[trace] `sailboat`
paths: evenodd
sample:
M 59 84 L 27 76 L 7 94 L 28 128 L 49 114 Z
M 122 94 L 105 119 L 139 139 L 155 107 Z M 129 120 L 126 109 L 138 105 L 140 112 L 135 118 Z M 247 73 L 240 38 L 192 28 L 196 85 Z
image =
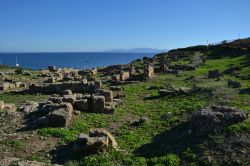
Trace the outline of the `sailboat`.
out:
M 19 67 L 18 60 L 16 56 L 16 67 Z

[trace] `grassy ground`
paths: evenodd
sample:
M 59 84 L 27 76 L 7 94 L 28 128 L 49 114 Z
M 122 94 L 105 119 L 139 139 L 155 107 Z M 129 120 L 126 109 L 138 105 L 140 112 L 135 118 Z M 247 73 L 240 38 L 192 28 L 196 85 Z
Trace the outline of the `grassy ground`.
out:
M 250 86 L 250 80 L 242 80 L 229 75 L 224 75 L 220 80 L 212 79 L 207 79 L 208 70 L 217 69 L 222 72 L 231 64 L 238 65 L 242 67 L 241 75 L 249 75 L 250 67 L 245 65 L 245 56 L 234 57 L 236 58 L 209 59 L 194 71 L 189 71 L 183 72 L 179 75 L 164 74 L 156 75 L 152 80 L 135 84 L 123 85 L 125 97 L 123 106 L 118 107 L 113 115 L 89 113 L 83 113 L 75 118 L 69 128 L 47 128 L 39 129 L 34 133 L 39 135 L 54 138 L 59 138 L 58 146 L 56 150 L 51 150 L 52 161 L 68 165 L 168 165 L 172 166 L 179 165 L 248 165 L 250 160 L 241 153 L 222 151 L 238 138 L 245 139 L 249 144 L 250 124 L 250 120 L 230 126 L 222 133 L 208 135 L 200 137 L 194 134 L 188 135 L 189 125 L 189 118 L 191 113 L 201 108 L 214 104 L 222 104 L 237 107 L 245 110 L 250 111 L 250 95 L 243 95 L 239 94 L 237 89 L 227 88 L 227 82 L 228 78 L 242 82 L 243 88 Z M 90 128 L 107 128 L 115 137 L 119 145 L 120 151 L 116 151 L 109 148 L 107 152 L 83 157 L 77 154 L 69 153 L 63 153 L 66 149 L 71 147 L 71 144 L 76 138 L 79 133 L 88 133 Z M 187 87 L 192 88 L 194 85 L 202 88 L 204 90 L 188 95 L 183 95 L 171 97 L 160 97 L 157 92 L 159 87 L 169 87 L 170 85 L 177 87 Z M 40 101 L 45 100 L 50 96 L 42 95 L 20 95 L 8 93 L 0 94 L 0 100 L 2 100 L 20 105 L 23 101 L 27 100 Z M 142 116 L 146 116 L 149 118 L 148 122 L 135 126 L 129 122 Z M 8 142 L 0 142 L 1 145 L 22 148 L 23 143 L 10 141 Z M 33 154 L 28 157 L 29 160 L 46 160 L 45 155 L 38 154 Z M 187 61 L 181 60 L 173 63 L 178 64 L 188 63 Z M 219 156 L 224 154 L 227 158 L 223 160 Z M 151 90 L 147 89 L 152 86 Z
M 69 155 L 63 160 L 63 164 L 74 165 L 80 164 L 91 165 L 119 165 L 177 165 L 181 164 L 198 165 L 219 165 L 221 161 L 211 154 L 214 149 L 210 149 L 209 144 L 215 144 L 219 140 L 226 140 L 226 132 L 230 133 L 248 133 L 250 128 L 249 120 L 243 123 L 229 126 L 225 133 L 216 136 L 212 135 L 207 136 L 201 140 L 192 136 L 186 136 L 185 133 L 189 127 L 188 122 L 190 114 L 200 108 L 213 104 L 225 104 L 250 111 L 250 95 L 239 95 L 235 89 L 227 88 L 227 80 L 232 79 L 240 81 L 245 88 L 249 86 L 249 80 L 240 80 L 230 76 L 225 76 L 220 80 L 206 79 L 208 70 L 217 69 L 223 71 L 231 64 L 241 65 L 243 61 L 244 57 L 238 57 L 236 58 L 227 58 L 212 60 L 207 60 L 205 64 L 201 66 L 195 71 L 187 71 L 178 76 L 166 74 L 162 75 L 156 75 L 155 78 L 147 82 L 123 86 L 125 97 L 125 103 L 123 107 L 119 107 L 113 115 L 98 114 L 90 113 L 83 113 L 75 119 L 71 127 L 59 129 L 48 128 L 39 130 L 39 133 L 43 135 L 61 138 L 61 143 L 69 144 L 76 139 L 76 135 L 82 132 L 87 133 L 90 128 L 103 127 L 109 129 L 114 135 L 118 142 L 120 148 L 123 152 L 116 152 L 111 149 L 106 153 L 98 154 L 85 157 L 81 157 L 74 155 Z M 205 89 L 205 92 L 194 93 L 188 96 L 184 95 L 173 97 L 158 97 L 157 89 L 149 90 L 146 89 L 151 86 L 165 87 L 171 85 L 178 87 L 182 86 L 191 87 L 195 84 Z M 129 122 L 141 116 L 145 116 L 149 117 L 149 122 L 137 126 L 132 126 Z M 250 161 L 239 158 L 230 158 L 227 164 L 234 163 L 243 164 Z M 245 67 L 242 71 L 248 71 L 250 67 Z M 186 79 L 194 75 L 196 79 Z M 167 117 L 168 112 L 172 113 L 171 117 Z M 208 159 L 203 157 L 208 155 Z M 241 160 L 240 162 L 233 160 Z

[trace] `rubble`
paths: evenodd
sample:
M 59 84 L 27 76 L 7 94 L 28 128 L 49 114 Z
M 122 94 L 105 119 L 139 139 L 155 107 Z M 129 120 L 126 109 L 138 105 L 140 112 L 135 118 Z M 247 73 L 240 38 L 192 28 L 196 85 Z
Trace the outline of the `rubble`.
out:
M 240 110 L 236 108 L 224 106 L 213 106 L 211 107 L 202 109 L 197 111 L 192 114 L 190 122 L 193 130 L 200 133 L 215 131 L 219 131 L 223 129 L 227 126 L 233 124 L 241 122 L 248 118 L 248 114 L 246 111 Z

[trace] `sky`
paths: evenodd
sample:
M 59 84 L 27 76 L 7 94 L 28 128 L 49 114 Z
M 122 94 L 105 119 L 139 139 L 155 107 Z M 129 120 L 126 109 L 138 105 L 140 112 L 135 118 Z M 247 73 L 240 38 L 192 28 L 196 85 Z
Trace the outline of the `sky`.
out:
M 246 37 L 250 37 L 250 0 L 0 0 L 0 52 L 61 52 L 102 51 L 120 48 L 147 48 L 170 49 L 202 44 L 217 42 L 227 39 L 227 40 Z

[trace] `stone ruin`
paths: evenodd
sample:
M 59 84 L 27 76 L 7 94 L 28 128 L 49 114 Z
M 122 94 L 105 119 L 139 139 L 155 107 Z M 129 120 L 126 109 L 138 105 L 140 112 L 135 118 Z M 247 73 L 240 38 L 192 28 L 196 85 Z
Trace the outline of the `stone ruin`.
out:
M 63 91 L 71 89 L 70 90 L 74 93 L 94 93 L 98 91 L 101 87 L 102 83 L 100 81 L 97 81 L 89 83 L 83 82 L 70 82 L 58 83 L 46 85 L 38 85 L 34 84 L 30 85 L 28 90 L 25 92 L 29 93 L 33 93 L 50 94 L 59 94 Z
M 147 78 L 151 79 L 153 77 L 154 73 L 154 69 L 153 64 L 149 63 L 148 63 L 144 65 L 144 76 Z
M 172 87 L 169 91 L 169 89 L 160 89 L 158 90 L 158 94 L 161 96 L 174 96 L 186 94 L 190 94 L 193 90 L 190 88 L 183 87 L 175 88 Z
M 112 78 L 114 81 L 125 81 L 129 79 L 130 77 L 130 72 L 126 71 L 120 71 L 120 73 L 118 74 L 113 75 Z
M 213 106 L 211 107 L 202 109 L 197 111 L 192 114 L 190 122 L 193 130 L 199 133 L 203 133 L 215 131 L 220 131 L 229 125 L 241 122 L 248 118 L 248 113 L 245 111 L 237 109 L 232 107 L 222 106 Z
M 78 72 L 79 75 L 84 75 L 88 77 L 96 76 L 98 72 L 97 68 L 93 68 L 91 69 L 86 69 Z
M 37 111 L 38 111 L 42 114 L 46 114 L 34 120 L 30 123 L 28 125 L 33 128 L 42 127 L 66 127 L 69 125 L 72 118 L 73 106 L 69 103 L 64 102 L 59 104 L 51 103 L 42 103 L 40 107 Z
M 0 91 L 13 90 L 22 88 L 22 89 L 27 87 L 28 86 L 24 83 L 20 82 L 12 82 L 14 83 L 10 82 L 4 82 L 0 84 Z
M 73 147 L 73 152 L 87 154 L 94 154 L 100 152 L 106 151 L 108 147 L 109 146 L 110 146 L 116 150 L 118 150 L 118 145 L 115 139 L 107 130 L 103 129 L 91 129 L 88 135 L 86 134 L 81 133 L 78 137 L 77 141 L 74 142 Z
M 169 67 L 167 62 L 164 61 L 160 63 L 160 66 L 159 73 L 163 73 L 169 70 Z

